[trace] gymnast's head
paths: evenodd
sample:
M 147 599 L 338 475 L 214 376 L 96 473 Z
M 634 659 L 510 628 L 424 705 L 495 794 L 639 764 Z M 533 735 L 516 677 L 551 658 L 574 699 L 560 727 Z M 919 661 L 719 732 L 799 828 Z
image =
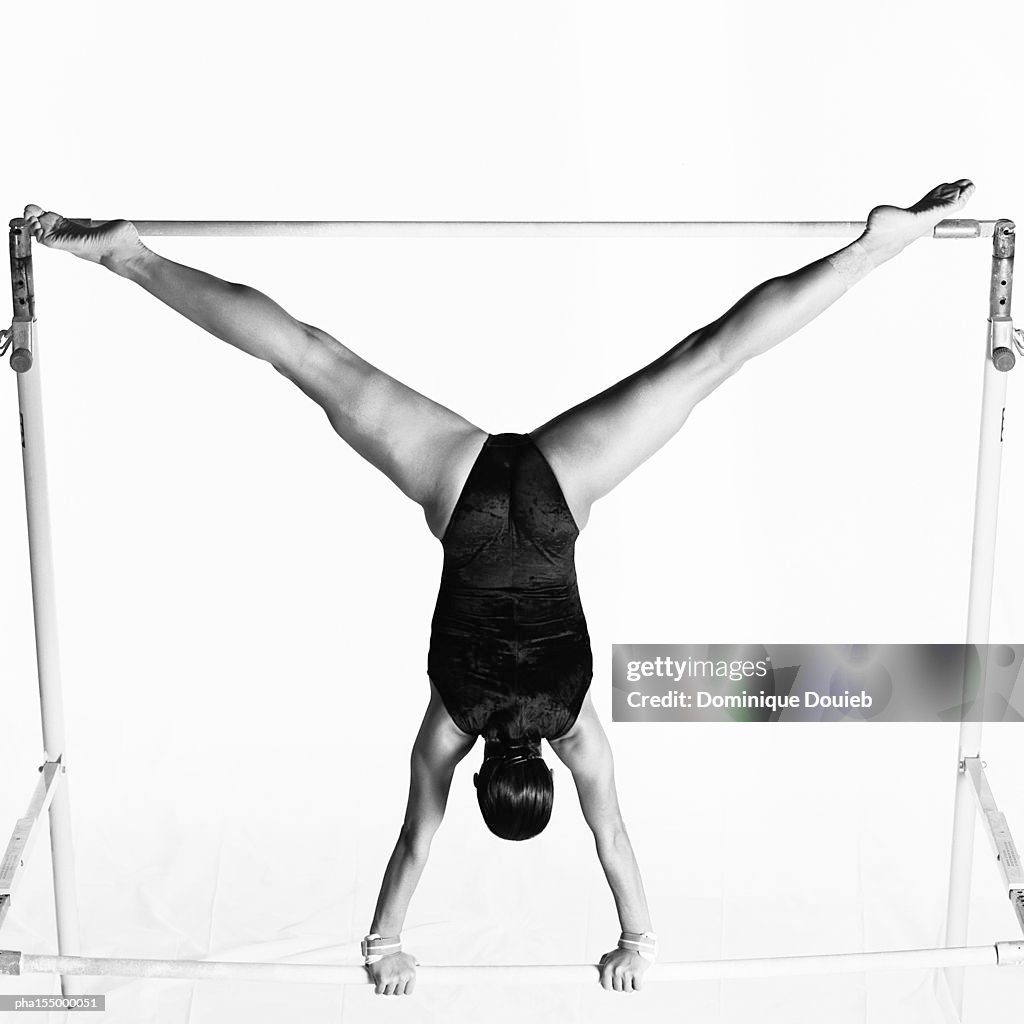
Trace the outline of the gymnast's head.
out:
M 525 738 L 514 740 L 489 739 L 485 741 L 484 759 L 479 771 L 473 777 L 481 812 L 490 831 L 503 839 L 518 841 L 534 837 L 544 829 L 550 820 L 553 798 L 553 777 L 541 754 L 539 739 Z

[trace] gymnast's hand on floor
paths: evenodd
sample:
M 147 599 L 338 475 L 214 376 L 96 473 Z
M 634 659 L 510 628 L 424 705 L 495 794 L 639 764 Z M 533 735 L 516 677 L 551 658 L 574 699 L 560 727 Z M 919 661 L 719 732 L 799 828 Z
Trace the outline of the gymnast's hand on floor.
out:
M 375 985 L 375 994 L 393 995 L 412 994 L 415 985 L 417 961 L 412 955 L 404 952 L 390 954 L 366 967 Z
M 600 984 L 607 990 L 628 992 L 640 990 L 644 973 L 650 965 L 650 961 L 646 960 L 634 951 L 617 948 L 603 955 L 599 963 L 600 971 Z
M 70 252 L 81 258 L 110 267 L 115 262 L 146 250 L 134 225 L 127 220 L 115 220 L 88 227 L 77 224 L 51 211 L 43 211 L 41 207 L 31 204 L 25 207 L 24 216 L 29 231 L 36 240 L 45 246 Z

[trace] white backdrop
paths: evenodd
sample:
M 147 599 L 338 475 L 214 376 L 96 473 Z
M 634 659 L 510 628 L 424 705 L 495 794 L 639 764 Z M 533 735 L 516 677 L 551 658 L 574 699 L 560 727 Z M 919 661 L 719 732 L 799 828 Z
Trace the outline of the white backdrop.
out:
M 465 3 L 293 4 L 269 17 L 231 4 L 34 4 L 3 24 L 25 88 L 10 116 L 2 200 L 11 217 L 27 202 L 92 218 L 861 219 L 880 201 L 907 205 L 936 183 L 969 175 L 979 186 L 967 215 L 1024 218 L 1014 111 L 1000 82 L 999 46 L 1020 42 L 1021 16 L 1002 3 L 865 3 L 838 13 L 814 3 L 620 4 L 550 2 L 502 6 Z M 426 647 L 442 554 L 416 507 L 334 436 L 321 412 L 272 370 L 224 346 L 102 269 L 37 248 L 36 280 L 84 953 L 355 963 L 405 804 L 408 750 L 427 699 Z M 598 505 L 578 544 L 578 575 L 595 645 L 594 697 L 614 743 L 619 791 L 666 960 L 927 946 L 941 943 L 956 750 L 955 727 L 617 724 L 608 721 L 612 642 L 961 642 L 964 634 L 990 243 L 925 241 L 884 267 L 801 333 L 732 378 L 694 414 L 678 437 Z M 840 241 L 238 240 L 153 240 L 160 253 L 264 290 L 300 318 L 328 329 L 372 362 L 493 432 L 530 429 L 650 360 L 758 283 L 838 248 Z M 424 963 L 592 962 L 615 942 L 619 926 L 567 773 L 555 759 L 556 811 L 550 828 L 533 843 L 504 844 L 485 831 L 472 792 L 476 752 L 458 768 L 447 816 L 406 922 L 405 941 Z M 949 1010 L 928 973 L 650 987 L 634 997 L 568 987 L 539 992 L 531 1015 L 547 1020 L 632 1020 L 939 1021 Z M 518 993 L 424 988 L 402 1002 L 354 990 L 94 979 L 112 1022 L 309 1021 L 520 1019 Z M 40 755 L 15 385 L 8 369 L 0 397 L 0 669 L 5 727 L 0 742 L 0 836 L 24 810 Z M 1019 370 L 1010 380 L 992 639 L 1020 643 L 1023 488 Z M 42 952 L 55 948 L 44 841 L 0 937 L 0 947 Z M 1019 727 L 989 728 L 983 748 L 1000 804 L 1024 836 Z M 971 943 L 1013 938 L 1016 926 L 979 835 Z M 1020 972 L 987 970 L 968 975 L 969 1019 L 983 1021 L 1024 1001 Z M 48 978 L 8 980 L 1 991 L 50 991 Z

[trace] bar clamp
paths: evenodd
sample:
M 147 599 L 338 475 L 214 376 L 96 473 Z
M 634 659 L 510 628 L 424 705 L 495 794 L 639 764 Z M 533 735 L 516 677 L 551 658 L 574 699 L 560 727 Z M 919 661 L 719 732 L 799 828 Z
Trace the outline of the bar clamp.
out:
M 1014 941 L 1002 941 L 996 943 L 997 965 L 1002 966 L 1012 965 L 1015 966 L 1024 966 L 1024 941 L 1012 940 Z
M 21 373 L 28 371 L 33 363 L 34 341 L 36 320 L 31 245 L 31 235 L 23 218 L 16 218 L 10 222 L 9 246 L 13 308 L 13 317 L 10 329 L 3 332 L 4 337 L 0 349 L 0 356 L 11 348 L 10 365 L 15 371 Z
M 1023 933 L 1024 931 L 1024 888 L 1016 888 L 1011 890 L 1010 895 L 1011 903 Z
M 1001 372 L 1007 372 L 1012 369 L 1016 361 L 1015 349 L 1024 355 L 1024 333 L 1014 328 L 1011 313 L 1011 306 L 1015 244 L 1015 225 L 1013 221 L 1004 219 L 996 222 L 993 233 L 993 252 L 990 285 L 990 303 L 989 334 L 990 354 L 995 368 Z

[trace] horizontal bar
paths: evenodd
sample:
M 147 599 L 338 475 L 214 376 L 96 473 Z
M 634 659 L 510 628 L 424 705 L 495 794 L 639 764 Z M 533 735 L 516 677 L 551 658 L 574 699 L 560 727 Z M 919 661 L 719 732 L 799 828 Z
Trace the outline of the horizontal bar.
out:
M 966 757 L 963 762 L 965 771 L 972 787 L 981 816 L 986 825 L 986 831 L 1001 872 L 1008 894 L 1013 898 L 1014 891 L 1024 889 L 1024 869 L 1005 815 L 999 810 L 980 759 L 976 757 Z
M 46 762 L 42 767 L 25 815 L 17 820 L 2 860 L 0 860 L 0 897 L 10 897 L 14 890 L 17 879 L 39 832 L 38 824 L 50 805 L 59 779 L 61 766 L 59 762 Z
M 1024 942 L 1003 942 L 993 945 L 802 956 L 665 963 L 654 964 L 644 980 L 677 981 L 840 974 L 893 969 L 927 969 L 1024 963 Z M 41 955 L 0 950 L 0 973 L 22 974 L 37 973 L 68 975 L 108 975 L 131 977 L 209 979 L 294 982 L 328 984 L 366 984 L 371 979 L 363 966 L 111 958 Z M 593 965 L 534 965 L 474 966 L 426 966 L 417 968 L 417 982 L 455 985 L 588 983 L 598 980 L 599 968 Z
M 864 221 L 571 221 L 282 221 L 266 220 L 244 221 L 176 221 L 139 219 L 131 221 L 143 236 L 304 237 L 685 237 L 693 238 L 736 237 L 853 237 L 863 233 Z M 946 219 L 934 227 L 933 238 L 971 238 L 992 237 L 996 220 Z M 105 221 L 86 218 L 69 218 L 86 226 L 97 226 Z

